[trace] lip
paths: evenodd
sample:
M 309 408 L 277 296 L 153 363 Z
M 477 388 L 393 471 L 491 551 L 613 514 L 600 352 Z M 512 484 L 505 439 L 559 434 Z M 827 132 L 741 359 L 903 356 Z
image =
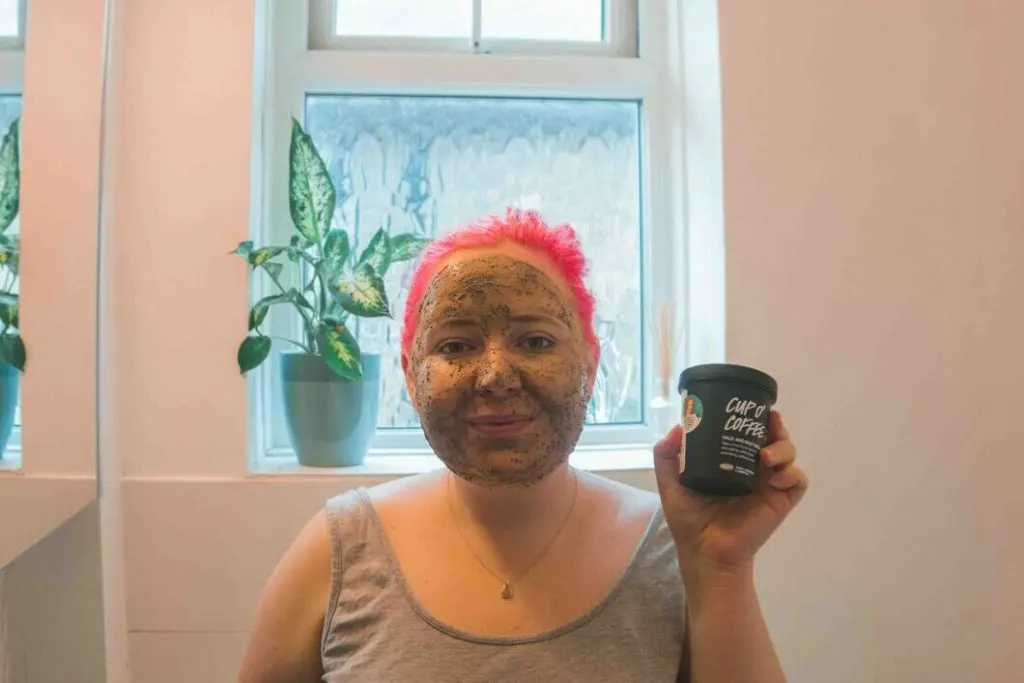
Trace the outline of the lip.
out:
M 483 435 L 490 436 L 511 436 L 523 432 L 533 422 L 533 418 L 516 415 L 488 415 L 471 418 L 466 421 L 472 429 Z

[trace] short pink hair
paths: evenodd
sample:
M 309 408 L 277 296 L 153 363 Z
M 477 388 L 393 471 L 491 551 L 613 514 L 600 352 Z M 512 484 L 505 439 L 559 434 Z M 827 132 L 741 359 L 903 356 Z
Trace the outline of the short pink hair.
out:
M 599 357 L 599 345 L 594 328 L 595 297 L 584 282 L 587 271 L 586 259 L 574 229 L 568 223 L 550 227 L 541 218 L 538 212 L 508 208 L 504 218 L 493 215 L 465 226 L 432 243 L 426 250 L 412 278 L 406 302 L 401 342 L 403 356 L 408 356 L 419 321 L 421 304 L 431 281 L 446 259 L 457 252 L 468 249 L 497 247 L 507 242 L 513 242 L 548 257 L 567 284 L 581 322 L 585 340 L 596 361 Z

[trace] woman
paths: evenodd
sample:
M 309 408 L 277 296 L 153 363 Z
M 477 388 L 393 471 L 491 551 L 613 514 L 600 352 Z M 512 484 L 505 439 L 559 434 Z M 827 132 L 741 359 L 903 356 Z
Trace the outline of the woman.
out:
M 703 499 L 677 483 L 683 432 L 676 426 L 653 450 L 659 496 L 571 468 L 567 461 L 581 433 L 599 358 L 593 326 L 594 299 L 583 283 L 584 258 L 571 227 L 547 228 L 535 213 L 510 211 L 507 216 L 465 228 L 431 245 L 410 286 L 402 339 L 402 363 L 409 394 L 430 445 L 445 466 L 442 470 L 336 496 L 304 529 L 272 575 L 262 598 L 241 674 L 241 683 L 286 683 L 323 681 L 672 681 L 762 683 L 784 681 L 753 587 L 753 555 L 802 497 L 808 479 L 794 464 L 795 450 L 777 412 L 771 416 L 769 445 L 762 454 L 766 475 L 758 492 L 739 500 Z

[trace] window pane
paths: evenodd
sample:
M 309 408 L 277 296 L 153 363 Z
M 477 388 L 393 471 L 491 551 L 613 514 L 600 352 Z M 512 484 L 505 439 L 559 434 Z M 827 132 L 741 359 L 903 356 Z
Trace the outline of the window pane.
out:
M 335 31 L 337 35 L 359 36 L 468 37 L 472 36 L 472 0 L 431 0 L 427 2 L 420 0 L 336 0 L 336 12 Z
M 590 41 L 599 42 L 603 40 L 603 24 L 604 2 L 600 0 L 482 0 L 482 36 L 492 38 L 510 38 L 544 40 Z
M 17 37 L 19 33 L 19 0 L 0 0 L 0 36 L 5 37 Z
M 381 224 L 389 227 L 392 234 L 409 231 L 435 237 L 473 220 L 503 211 L 509 206 L 539 210 L 549 223 L 569 222 L 576 227 L 592 266 L 589 282 L 598 300 L 597 326 L 603 354 L 588 420 L 600 424 L 641 422 L 641 362 L 639 106 L 638 102 L 538 99 L 350 96 L 319 95 L 307 97 L 306 126 L 328 163 L 338 192 L 337 224 L 351 232 L 358 250 Z M 358 321 L 357 333 L 365 351 L 384 355 L 380 426 L 404 428 L 419 424 L 408 398 L 399 364 L 399 321 Z M 387 274 L 387 289 L 398 319 L 404 309 L 404 290 L 411 273 L 411 263 L 395 264 Z

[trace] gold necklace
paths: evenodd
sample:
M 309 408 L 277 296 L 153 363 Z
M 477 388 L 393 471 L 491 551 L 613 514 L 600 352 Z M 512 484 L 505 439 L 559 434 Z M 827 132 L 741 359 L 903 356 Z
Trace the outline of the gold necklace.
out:
M 455 527 L 467 548 L 482 568 L 490 574 L 502 584 L 500 596 L 504 600 L 511 600 L 515 594 L 512 582 L 518 582 L 527 576 L 540 562 L 548 553 L 564 530 L 574 510 L 578 495 L 579 485 L 579 478 L 574 469 L 570 468 L 573 474 L 574 482 L 574 491 L 572 501 L 568 511 L 557 531 L 536 557 L 519 576 L 512 578 L 504 578 L 494 571 L 481 559 L 467 539 L 459 524 L 453 505 L 451 491 L 451 482 L 452 474 L 449 470 L 446 479 L 446 496 Z

